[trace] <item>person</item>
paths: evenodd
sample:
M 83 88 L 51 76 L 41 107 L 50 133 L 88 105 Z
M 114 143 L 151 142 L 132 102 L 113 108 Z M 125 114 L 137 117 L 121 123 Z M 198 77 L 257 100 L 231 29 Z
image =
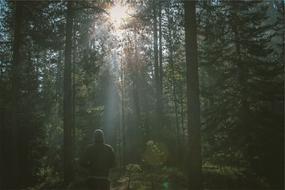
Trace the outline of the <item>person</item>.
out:
M 80 165 L 85 169 L 87 173 L 87 177 L 86 184 L 88 187 L 88 189 L 97 190 L 109 190 L 110 188 L 110 183 L 108 178 L 110 169 L 114 167 L 115 165 L 115 155 L 112 147 L 104 142 L 104 132 L 100 129 L 96 129 L 94 132 L 94 143 L 88 146 L 84 152 L 80 160 Z

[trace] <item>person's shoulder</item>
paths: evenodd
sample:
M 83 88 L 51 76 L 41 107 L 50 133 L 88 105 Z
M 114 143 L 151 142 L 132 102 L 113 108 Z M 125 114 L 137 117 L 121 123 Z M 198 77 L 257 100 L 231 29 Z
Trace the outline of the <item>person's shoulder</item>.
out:
M 86 147 L 86 149 L 87 151 L 94 148 L 94 144 L 88 144 Z
M 112 146 L 108 144 L 104 144 L 104 145 L 106 148 L 107 149 L 113 151 L 113 147 Z

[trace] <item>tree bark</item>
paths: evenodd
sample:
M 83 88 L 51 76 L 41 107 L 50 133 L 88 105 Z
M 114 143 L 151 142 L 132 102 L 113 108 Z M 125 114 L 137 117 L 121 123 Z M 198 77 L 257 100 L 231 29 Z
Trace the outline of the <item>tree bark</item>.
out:
M 154 0 L 153 1 L 153 26 L 154 50 L 154 73 L 155 85 L 156 103 L 156 115 L 157 113 L 156 120 L 156 124 L 158 125 L 158 129 L 162 126 L 161 122 L 162 122 L 161 114 L 161 110 L 162 106 L 160 92 L 161 92 L 159 70 L 159 57 L 158 52 L 159 54 L 158 47 L 158 33 L 157 14 L 157 2 Z
M 188 113 L 187 118 L 188 118 L 189 152 L 188 150 L 189 158 L 189 166 L 188 171 L 189 185 L 189 189 L 194 190 L 198 190 L 202 189 L 202 179 L 201 168 L 202 164 L 201 151 L 200 121 L 200 111 L 199 88 L 198 68 L 197 47 L 197 35 L 196 12 L 196 1 L 184 1 L 185 15 L 185 24 L 186 56 L 187 90 L 187 105 Z
M 248 123 L 250 111 L 249 110 L 249 105 L 247 95 L 247 83 L 248 73 L 247 68 L 244 61 L 242 60 L 243 58 L 243 54 L 241 44 L 241 37 L 239 25 L 236 23 L 240 23 L 240 19 L 237 13 L 241 10 L 240 6 L 240 2 L 232 2 L 231 6 L 233 10 L 233 21 L 232 26 L 234 35 L 234 39 L 235 47 L 237 55 L 236 59 L 237 71 L 238 77 L 237 75 L 237 80 L 239 87 L 239 91 L 240 103 L 241 103 L 239 111 L 239 120 L 240 118 L 239 128 L 244 130 L 246 132 L 249 128 Z
M 177 90 L 177 88 L 176 90 L 177 85 L 175 77 L 175 69 L 173 53 L 173 38 L 172 29 L 173 21 L 170 15 L 170 11 L 167 11 L 168 19 L 168 39 L 169 61 L 171 72 L 171 83 L 172 87 L 173 99 L 175 115 L 176 136 L 176 149 L 177 151 L 179 150 L 179 146 L 180 136 L 179 137 L 180 131 L 179 126 L 178 109 Z M 178 152 L 177 152 L 177 154 L 180 153 Z
M 72 46 L 73 44 L 72 57 L 72 147 L 74 153 L 76 146 L 76 128 L 75 130 L 76 122 L 76 74 L 75 76 L 76 68 L 76 61 L 77 51 L 76 34 L 76 28 L 75 20 L 73 17 L 73 35 L 72 33 L 73 38 L 72 41 L 73 39 Z
M 124 68 L 125 70 L 122 60 L 121 63 L 121 81 L 122 86 L 121 93 L 121 125 L 120 140 L 120 144 L 122 143 L 121 155 L 120 160 L 120 167 L 124 167 L 126 162 L 125 157 L 126 157 L 125 152 L 126 154 L 126 132 L 125 115 L 125 73 Z
M 7 141 L 8 142 L 10 141 L 11 145 L 7 144 L 5 145 L 11 149 L 6 149 L 10 152 L 8 154 L 10 158 L 8 166 L 5 171 L 8 171 L 6 185 L 9 190 L 9 188 L 13 189 L 19 186 L 20 177 L 19 172 L 20 174 L 19 167 L 19 144 L 18 140 L 19 126 L 20 97 L 21 99 L 20 92 L 21 84 L 20 66 L 21 68 L 22 55 L 21 51 L 23 43 L 23 34 L 22 30 L 23 20 L 23 2 L 16 1 L 15 4 L 16 9 L 15 12 L 15 17 L 16 23 L 15 21 L 13 52 L 12 78 L 12 107 L 11 112 L 12 110 L 11 127 L 11 135 L 10 140 Z
M 160 92 L 160 97 L 162 97 L 163 91 L 163 62 L 162 45 L 162 35 L 163 37 L 162 30 L 162 9 L 161 0 L 159 0 L 159 83 L 160 81 L 159 85 L 160 89 L 159 94 Z M 163 105 L 163 104 L 164 103 L 160 104 Z M 163 107 L 162 108 L 163 110 Z
M 72 1 L 68 1 L 67 4 L 66 27 L 65 51 L 64 74 L 64 98 L 63 102 L 64 106 L 64 120 L 63 118 L 64 126 L 64 181 L 66 185 L 70 183 L 72 179 L 72 172 L 73 174 L 72 165 L 72 86 L 71 69 L 72 37 L 73 24 L 72 11 Z
M 157 22 L 157 12 L 156 1 L 153 1 L 153 31 L 154 45 L 153 43 L 154 47 L 154 71 L 155 77 L 154 75 L 155 80 L 155 84 L 158 92 L 159 82 L 159 77 L 158 60 L 159 62 L 158 57 L 158 39 Z

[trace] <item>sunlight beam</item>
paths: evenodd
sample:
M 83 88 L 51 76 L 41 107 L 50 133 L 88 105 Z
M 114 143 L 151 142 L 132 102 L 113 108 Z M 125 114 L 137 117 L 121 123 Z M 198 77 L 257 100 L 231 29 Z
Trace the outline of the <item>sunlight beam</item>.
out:
M 128 12 L 128 7 L 124 6 L 123 6 L 120 4 L 116 3 L 115 5 L 110 8 L 109 13 L 111 22 L 113 23 L 116 28 L 119 28 L 126 20 L 129 17 Z

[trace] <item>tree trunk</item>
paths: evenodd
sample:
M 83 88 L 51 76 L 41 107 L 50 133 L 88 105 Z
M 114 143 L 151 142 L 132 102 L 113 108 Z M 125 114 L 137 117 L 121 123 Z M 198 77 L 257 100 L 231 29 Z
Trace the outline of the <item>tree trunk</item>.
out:
M 187 98 L 188 120 L 189 149 L 188 153 L 189 155 L 189 166 L 188 171 L 189 185 L 189 189 L 194 190 L 198 190 L 202 189 L 202 179 L 201 168 L 202 164 L 201 151 L 200 123 L 200 111 L 199 88 L 198 68 L 197 47 L 197 36 L 196 13 L 195 8 L 196 2 L 194 1 L 184 1 L 185 15 L 185 24 L 186 56 L 187 90 Z
M 7 171 L 7 188 L 16 189 L 19 185 L 20 178 L 19 163 L 19 141 L 18 143 L 19 135 L 18 137 L 19 131 L 19 122 L 20 98 L 21 100 L 20 92 L 21 84 L 20 86 L 21 81 L 20 70 L 22 58 L 22 54 L 21 51 L 23 43 L 23 33 L 21 32 L 23 23 L 23 2 L 16 1 L 15 4 L 16 8 L 15 15 L 15 21 L 16 19 L 15 26 L 14 35 L 13 54 L 12 77 L 12 104 L 11 133 L 11 137 L 8 141 L 12 144 L 10 146 L 7 142 L 6 146 L 11 148 L 6 149 L 9 151 L 8 157 L 10 165 L 9 164 L 5 171 Z
M 159 77 L 158 54 L 158 39 L 157 22 L 157 12 L 156 1 L 153 1 L 153 31 L 154 45 L 153 43 L 154 47 L 154 71 L 155 77 L 154 75 L 155 80 L 155 84 L 157 89 L 156 89 L 158 92 L 159 82 Z
M 184 151 L 185 141 L 186 143 L 185 138 L 186 127 L 184 125 L 184 107 L 183 94 L 183 90 L 181 86 L 180 102 L 181 110 L 180 114 L 181 114 L 180 120 L 181 119 L 180 121 L 181 125 L 182 141 L 181 139 L 182 143 L 183 149 Z
M 156 7 L 157 2 L 155 1 L 153 1 L 153 27 L 154 49 L 154 74 L 155 84 L 156 102 L 156 115 L 157 113 L 156 120 L 156 124 L 158 125 L 158 129 L 162 126 L 161 121 L 162 123 L 161 112 L 161 98 L 160 94 L 161 90 L 160 85 L 159 66 L 158 47 L 158 39 L 157 20 L 157 5 Z
M 70 183 L 72 178 L 72 171 L 73 173 L 72 166 L 72 93 L 71 72 L 71 67 L 72 39 L 73 20 L 72 15 L 72 1 L 68 1 L 67 4 L 66 27 L 65 51 L 64 74 L 64 98 L 63 102 L 64 106 L 64 120 L 63 118 L 64 126 L 64 181 L 66 185 Z
M 159 0 L 159 81 L 160 81 L 159 85 L 160 89 L 159 94 L 162 99 L 163 89 L 163 64 L 162 66 L 163 61 L 162 46 L 162 35 L 163 37 L 162 30 L 162 9 L 161 0 Z M 163 109 L 163 103 L 161 103 L 161 109 Z
M 169 57 L 169 62 L 171 70 L 171 83 L 172 87 L 173 99 L 175 115 L 176 136 L 176 150 L 178 151 L 179 149 L 179 137 L 180 131 L 179 127 L 178 108 L 177 91 L 176 86 L 177 88 L 177 85 L 175 77 L 175 68 L 173 54 L 173 39 L 172 28 L 173 21 L 170 15 L 170 11 L 167 12 L 168 18 L 168 39 L 169 45 L 168 43 Z M 179 152 L 177 152 L 178 155 Z
M 238 77 L 237 75 L 237 80 L 239 87 L 239 93 L 241 106 L 239 112 L 239 117 L 240 121 L 239 126 L 240 124 L 239 129 L 246 131 L 249 129 L 248 123 L 250 111 L 249 110 L 249 105 L 247 95 L 247 83 L 248 73 L 247 68 L 244 61 L 242 59 L 243 56 L 241 44 L 241 37 L 239 25 L 235 23 L 240 23 L 238 13 L 241 10 L 240 5 L 241 2 L 233 2 L 231 6 L 232 6 L 233 12 L 233 21 L 232 25 L 234 36 L 235 50 L 236 48 L 237 58 L 236 62 L 237 64 L 237 71 Z
M 121 62 L 121 85 L 122 83 L 121 90 L 121 128 L 119 132 L 119 137 L 120 137 L 119 141 L 120 143 L 118 144 L 122 144 L 122 147 L 119 147 L 120 153 L 120 167 L 124 168 L 126 162 L 125 162 L 126 144 L 126 138 L 125 140 L 126 132 L 125 115 L 125 73 L 124 68 L 125 70 L 122 60 Z

